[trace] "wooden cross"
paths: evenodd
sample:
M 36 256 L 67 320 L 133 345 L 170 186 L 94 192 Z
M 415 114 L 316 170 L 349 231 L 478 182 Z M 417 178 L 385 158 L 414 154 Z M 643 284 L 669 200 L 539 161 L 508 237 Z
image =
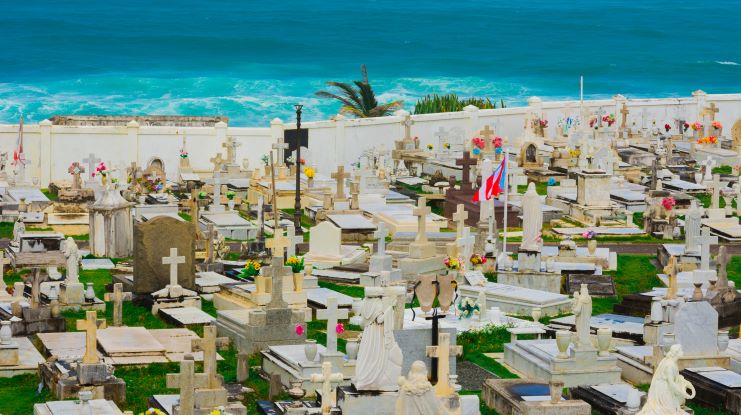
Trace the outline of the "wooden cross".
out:
M 274 233 L 273 238 L 267 240 L 266 243 L 267 248 L 271 249 L 272 255 L 275 258 L 280 258 L 282 262 L 284 255 L 284 251 L 291 243 L 288 238 L 283 235 L 283 230 L 275 223 Z M 274 219 L 274 223 L 278 221 Z
M 700 246 L 701 260 L 700 270 L 709 270 L 710 249 L 710 245 L 718 244 L 718 236 L 710 236 L 710 229 L 707 227 L 703 227 L 701 232 L 701 236 L 695 236 L 695 243 Z
M 338 320 L 348 318 L 348 309 L 338 308 L 337 300 L 336 296 L 329 296 L 327 299 L 326 309 L 320 309 L 316 311 L 316 320 L 327 320 L 327 325 L 326 334 L 327 340 L 326 349 L 328 354 L 332 355 L 337 353 L 337 330 Z
M 426 205 L 426 197 L 419 197 L 417 207 L 413 209 L 413 215 L 418 217 L 418 225 L 417 234 L 415 239 L 415 243 L 423 243 L 427 242 L 426 227 L 426 216 L 431 213 L 431 208 Z
M 723 288 L 728 286 L 727 269 L 727 265 L 731 258 L 731 257 L 728 253 L 725 245 L 719 247 L 718 253 L 716 257 L 716 262 L 718 266 L 718 280 L 715 287 Z
M 622 117 L 620 129 L 625 129 L 626 127 L 628 115 L 630 111 L 629 111 L 626 103 L 623 103 L 622 107 L 620 111 Z
M 426 351 L 427 357 L 436 358 L 438 363 L 437 368 L 437 377 L 438 381 L 434 388 L 436 397 L 447 397 L 456 393 L 449 383 L 449 373 L 450 375 L 449 359 L 451 354 L 455 356 L 461 355 L 463 351 L 462 346 L 450 346 L 450 333 L 439 333 L 438 338 L 438 345 L 434 346 L 427 346 Z
M 349 173 L 345 173 L 343 164 L 337 167 L 337 171 L 331 174 L 331 178 L 336 180 L 336 191 L 335 196 L 337 200 L 344 200 L 346 197 L 344 191 L 344 180 L 350 176 Z
M 167 373 L 166 378 L 166 388 L 180 389 L 180 395 L 178 411 L 179 415 L 193 415 L 195 402 L 195 388 L 204 388 L 208 386 L 208 376 L 203 373 L 195 373 L 195 363 L 192 355 L 188 354 L 184 358 L 180 363 L 180 373 L 176 374 Z
M 377 249 L 377 255 L 385 255 L 385 243 L 386 243 L 385 239 L 388 235 L 388 231 L 386 228 L 385 222 L 382 221 L 378 223 L 376 231 L 373 233 L 373 237 L 377 239 L 378 248 Z
M 170 248 L 170 257 L 162 257 L 162 265 L 170 265 L 170 284 L 168 285 L 169 289 L 170 297 L 177 297 L 179 284 L 178 283 L 178 264 L 184 264 L 186 260 L 185 256 L 177 256 L 178 251 L 177 248 Z
M 211 323 L 204 326 L 203 338 L 195 339 L 191 339 L 191 346 L 193 351 L 199 351 L 203 352 L 204 372 L 207 377 L 207 388 L 212 389 L 220 388 L 222 385 L 220 380 L 217 376 L 217 349 L 222 349 L 229 345 L 229 338 L 223 337 L 217 337 L 217 327 Z
M 478 163 L 478 159 L 471 159 L 469 151 L 464 151 L 462 159 L 456 159 L 455 164 L 458 166 L 462 166 L 462 177 L 461 190 L 472 190 L 472 184 L 470 180 L 470 167 L 475 165 Z
M 710 119 L 712 122 L 715 118 L 715 114 L 719 112 L 719 108 L 717 107 L 716 107 L 715 103 L 710 103 L 710 105 L 709 106 L 704 108 L 701 114 L 701 116 L 706 116 L 710 117 Z
M 679 267 L 675 256 L 671 256 L 667 264 L 663 269 L 669 280 L 666 294 L 665 299 L 670 300 L 676 298 L 678 288 L 677 279 L 677 275 L 679 271 Z
M 209 159 L 209 160 L 213 165 L 213 171 L 217 171 L 221 170 L 221 168 L 225 160 L 222 158 L 222 154 L 218 153 L 217 155 Z
M 465 222 L 468 218 L 468 213 L 465 209 L 464 204 L 458 204 L 456 211 L 452 216 L 453 220 L 456 224 L 456 234 L 458 238 L 463 237 L 463 230 L 465 226 Z
M 100 363 L 97 353 L 97 328 L 106 328 L 106 323 L 105 319 L 97 319 L 97 311 L 86 311 L 86 320 L 76 320 L 76 330 L 86 330 L 86 349 L 81 363 L 90 364 Z
M 104 293 L 104 301 L 113 301 L 113 326 L 118 327 L 123 325 L 122 319 L 123 311 L 122 309 L 123 301 L 131 301 L 132 297 L 132 293 L 123 291 L 123 283 L 114 283 L 113 286 L 113 293 Z
M 266 308 L 274 309 L 279 308 L 287 308 L 288 306 L 283 297 L 283 276 L 289 274 L 290 268 L 284 266 L 283 257 L 274 255 L 270 266 L 263 269 L 263 276 L 271 278 L 271 284 L 272 288 L 271 293 L 271 299 Z
M 322 415 L 330 414 L 335 399 L 332 388 L 332 383 L 339 383 L 343 381 L 344 377 L 342 373 L 332 373 L 332 363 L 328 361 L 322 362 L 322 370 L 321 374 L 312 374 L 310 379 L 312 383 L 321 383 L 321 411 Z

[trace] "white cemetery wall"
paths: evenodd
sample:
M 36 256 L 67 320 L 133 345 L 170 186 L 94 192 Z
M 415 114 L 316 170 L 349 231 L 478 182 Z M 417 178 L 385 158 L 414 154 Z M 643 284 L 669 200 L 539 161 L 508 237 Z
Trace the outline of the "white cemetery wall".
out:
M 128 125 L 120 127 L 54 126 L 45 121 L 37 125 L 35 120 L 26 120 L 24 127 L 24 147 L 27 159 L 31 161 L 28 167 L 28 177 L 39 177 L 41 186 L 47 186 L 50 180 L 69 180 L 67 168 L 72 161 L 80 161 L 91 152 L 114 168 L 136 161 L 142 167 L 155 156 L 163 159 L 168 176 L 173 177 L 177 173 L 182 134 L 186 133 L 191 165 L 195 171 L 208 174 L 213 170 L 209 159 L 219 152 L 227 153 L 221 145 L 230 135 L 242 144 L 237 149 L 237 163 L 241 164 L 243 157 L 249 159 L 251 168 L 262 166 L 261 157 L 267 153 L 284 128 L 294 128 L 293 122 L 276 120 L 274 124 L 260 128 L 228 127 L 222 124 L 211 127 L 177 127 Z M 302 126 L 309 130 L 309 146 L 313 150 L 314 163 L 320 173 L 329 175 L 340 162 L 349 168 L 351 164 L 357 162 L 364 151 L 374 146 L 382 146 L 390 152 L 394 146 L 394 141 L 402 138 L 404 130 L 399 116 L 364 119 L 348 119 L 341 117 L 325 121 L 305 122 Z M 427 144 L 440 145 L 435 133 L 441 126 L 447 130 L 457 128 L 466 132 L 465 142 L 478 135 L 487 124 L 499 135 L 510 141 L 522 135 L 524 116 L 530 109 L 526 106 L 487 110 L 473 110 L 451 113 L 413 115 L 412 137 L 419 137 L 421 149 L 426 149 Z M 716 118 L 724 125 L 724 135 L 730 136 L 732 126 L 741 116 L 741 94 L 720 94 L 695 97 L 648 99 L 632 99 L 627 101 L 630 112 L 627 126 L 641 126 L 643 108 L 647 110 L 647 128 L 655 119 L 657 127 L 662 128 L 665 123 L 674 124 L 674 118 L 681 116 L 688 122 L 701 121 L 698 106 L 715 103 L 719 110 Z M 555 135 L 558 120 L 566 113 L 575 117 L 579 110 L 578 101 L 542 102 L 542 110 L 549 123 L 548 134 Z M 6 152 L 12 157 L 18 132 L 18 125 L 0 125 L 0 152 Z M 612 99 L 585 101 L 584 105 L 591 110 L 603 109 L 607 113 L 616 113 L 616 101 Z

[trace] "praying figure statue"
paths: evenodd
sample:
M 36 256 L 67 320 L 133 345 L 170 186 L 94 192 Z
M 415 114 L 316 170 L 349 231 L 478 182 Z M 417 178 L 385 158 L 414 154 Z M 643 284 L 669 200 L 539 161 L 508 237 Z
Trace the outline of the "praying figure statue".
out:
M 534 183 L 531 182 L 528 186 L 526 193 L 522 196 L 523 231 L 522 242 L 519 250 L 540 252 L 542 244 L 542 228 L 543 224 L 542 203 L 540 197 L 536 192 Z
M 400 392 L 396 402 L 395 415 L 444 415 L 448 413 L 443 406 L 439 398 L 435 395 L 432 384 L 428 381 L 428 372 L 424 362 L 419 360 L 412 363 L 407 377 L 399 377 Z
M 13 227 L 13 239 L 11 243 L 15 246 L 19 246 L 20 244 L 20 235 L 26 231 L 25 223 L 23 221 L 20 215 L 19 216 Z
M 66 278 L 68 283 L 75 283 L 79 282 L 79 255 L 78 248 L 76 243 L 72 237 L 68 237 L 64 242 L 64 250 L 63 252 L 66 258 L 66 266 L 67 274 Z
M 592 299 L 588 292 L 588 284 L 581 284 L 581 288 L 580 291 L 575 292 L 572 302 L 573 312 L 575 316 L 575 324 L 576 334 L 575 349 L 591 349 L 594 347 L 591 340 L 590 331 L 590 321 L 592 313 Z
M 683 356 L 681 344 L 673 344 L 666 355 L 661 361 L 655 371 L 650 386 L 646 402 L 644 406 L 637 415 L 680 415 L 689 414 L 682 408 L 686 400 L 694 398 L 696 393 L 693 385 L 679 374 L 678 359 Z
M 365 287 L 365 298 L 361 307 L 361 314 L 364 327 L 358 353 L 356 367 L 356 376 L 353 383 L 358 391 L 396 391 L 398 379 L 401 373 L 402 353 L 394 338 L 393 332 L 394 326 L 394 297 L 384 297 L 382 287 Z

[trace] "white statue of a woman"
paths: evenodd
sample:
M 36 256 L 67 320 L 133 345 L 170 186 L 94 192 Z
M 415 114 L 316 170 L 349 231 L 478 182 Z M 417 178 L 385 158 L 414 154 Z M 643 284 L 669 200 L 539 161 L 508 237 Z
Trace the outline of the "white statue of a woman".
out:
M 679 374 L 678 360 L 682 355 L 682 349 L 680 344 L 673 344 L 664 358 L 659 364 L 656 369 L 653 376 L 645 405 L 637 415 L 683 415 L 688 413 L 682 407 L 687 399 L 692 399 L 695 395 L 695 390 L 692 384 Z
M 364 327 L 358 353 L 356 367 L 356 376 L 353 383 L 358 391 L 397 391 L 397 382 L 401 373 L 402 353 L 394 338 L 393 332 L 394 324 L 394 303 L 391 297 L 383 298 L 383 289 L 379 287 L 366 287 L 365 292 L 365 298 L 361 307 L 361 311 Z
M 20 215 L 19 216 L 17 220 L 14 224 L 13 231 L 13 241 L 10 243 L 15 246 L 19 246 L 20 244 L 20 235 L 26 231 L 25 223 L 23 221 Z
M 66 265 L 67 275 L 66 277 L 67 283 L 75 283 L 79 282 L 79 255 L 78 248 L 75 241 L 72 237 L 68 237 L 64 244 L 64 250 L 63 252 L 66 258 Z
M 542 202 L 535 189 L 535 185 L 531 182 L 522 198 L 523 230 L 522 242 L 520 246 L 520 250 L 529 251 L 540 251 L 542 246 L 542 229 L 543 223 Z
M 591 349 L 594 347 L 591 340 L 590 330 L 590 321 L 592 313 L 592 299 L 588 292 L 588 284 L 581 284 L 581 288 L 579 292 L 574 292 L 574 297 L 572 301 L 573 311 L 575 318 L 576 340 L 575 345 L 576 349 Z
M 399 377 L 399 384 L 400 388 L 395 409 L 395 415 L 443 415 L 447 413 L 440 400 L 435 394 L 431 383 L 429 382 L 427 369 L 424 362 L 420 361 L 414 361 L 411 366 L 407 377 Z

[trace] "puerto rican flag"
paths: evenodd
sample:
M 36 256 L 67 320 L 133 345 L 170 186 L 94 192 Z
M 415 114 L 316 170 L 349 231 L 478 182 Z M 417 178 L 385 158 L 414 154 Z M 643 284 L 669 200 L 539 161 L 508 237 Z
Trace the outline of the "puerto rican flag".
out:
M 19 130 L 15 150 L 14 148 L 13 160 L 12 164 L 14 167 L 20 164 L 25 164 L 25 158 L 23 152 L 23 116 L 21 113 L 20 117 Z
M 486 179 L 476 193 L 474 193 L 472 200 L 475 203 L 485 200 L 489 200 L 493 197 L 497 196 L 504 191 L 506 183 L 506 163 L 507 157 L 504 157 L 501 163 L 491 176 Z

